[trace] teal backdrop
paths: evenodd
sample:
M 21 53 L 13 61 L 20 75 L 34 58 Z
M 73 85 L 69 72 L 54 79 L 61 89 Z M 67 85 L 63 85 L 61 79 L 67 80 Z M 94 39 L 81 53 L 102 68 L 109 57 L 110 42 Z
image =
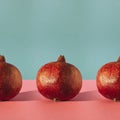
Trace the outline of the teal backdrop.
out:
M 84 80 L 89 79 L 93 79 L 95 80 L 98 69 L 104 64 L 108 62 L 117 60 L 117 59 L 120 54 L 120 0 L 0 0 L 0 53 L 6 57 L 6 61 L 13 64 L 18 67 L 22 74 L 24 81 L 29 79 L 34 80 L 36 76 L 38 70 L 42 65 L 51 61 L 55 61 L 59 55 L 63 55 L 66 57 L 66 61 L 75 65 L 81 72 Z

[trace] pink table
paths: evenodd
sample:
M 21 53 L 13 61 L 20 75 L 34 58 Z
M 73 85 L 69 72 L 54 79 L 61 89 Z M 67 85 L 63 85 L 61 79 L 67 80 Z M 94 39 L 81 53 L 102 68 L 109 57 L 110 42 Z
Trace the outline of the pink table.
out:
M 24 80 L 23 82 L 23 86 L 20 93 L 13 99 L 9 101 L 4 102 L 0 102 L 0 120 L 120 120 L 120 102 L 116 102 L 109 100 L 106 99 L 99 94 L 96 87 L 96 83 L 95 80 L 85 80 L 84 79 L 82 88 L 80 92 L 75 98 L 70 101 L 59 102 L 61 101 L 55 102 L 47 99 L 42 96 L 38 93 L 35 80 Z

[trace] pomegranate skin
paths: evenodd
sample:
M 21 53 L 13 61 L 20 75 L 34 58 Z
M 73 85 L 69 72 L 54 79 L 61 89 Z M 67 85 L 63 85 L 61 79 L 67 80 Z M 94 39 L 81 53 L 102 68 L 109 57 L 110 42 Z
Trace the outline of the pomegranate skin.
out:
M 45 97 L 49 99 L 64 101 L 65 100 L 69 100 L 76 96 L 79 92 L 82 86 L 82 77 L 80 71 L 73 65 L 65 62 L 65 60 L 64 56 L 60 56 L 57 61 L 48 63 L 42 66 L 38 71 L 36 79 L 37 87 L 39 92 Z
M 109 99 L 116 100 L 114 101 L 119 100 L 120 100 L 120 56 L 117 61 L 111 62 L 108 63 L 102 66 L 99 70 L 96 77 L 96 82 L 98 90 L 100 93 L 100 94 Z
M 6 101 L 11 99 L 17 95 L 21 89 L 22 85 L 22 77 L 20 71 L 13 65 L 5 62 L 5 60 L 4 56 L 1 56 L 0 54 L 0 101 Z

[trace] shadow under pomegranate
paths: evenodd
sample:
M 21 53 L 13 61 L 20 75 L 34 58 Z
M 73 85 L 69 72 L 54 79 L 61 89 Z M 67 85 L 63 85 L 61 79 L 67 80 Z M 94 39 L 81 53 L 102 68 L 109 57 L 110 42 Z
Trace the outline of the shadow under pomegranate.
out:
M 93 90 L 91 91 L 87 91 L 79 93 L 76 97 L 75 97 L 70 101 L 91 101 L 100 100 L 101 98 L 97 91 L 98 90 Z
M 51 101 L 53 100 L 49 100 L 45 98 L 41 95 L 39 95 L 38 91 L 34 90 L 35 91 L 31 91 L 23 92 L 19 93 L 15 98 L 11 99 L 11 101 L 43 101 L 43 100 L 47 101 Z M 93 90 L 91 91 L 87 91 L 79 93 L 77 96 L 70 100 L 66 101 L 55 101 L 58 102 L 63 102 L 78 101 L 91 101 L 100 100 L 101 98 L 102 97 L 98 94 L 97 90 Z
M 34 90 L 35 91 L 28 91 L 19 93 L 17 96 L 10 100 L 13 101 L 30 101 L 41 100 L 43 98 L 39 95 L 38 91 Z

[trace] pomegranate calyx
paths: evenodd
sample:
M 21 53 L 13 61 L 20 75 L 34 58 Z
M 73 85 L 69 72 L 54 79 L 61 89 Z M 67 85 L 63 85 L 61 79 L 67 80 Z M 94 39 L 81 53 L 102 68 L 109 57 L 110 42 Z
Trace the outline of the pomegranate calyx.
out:
M 65 57 L 62 55 L 60 55 L 57 60 L 57 62 L 66 62 Z
M 120 55 L 117 60 L 117 62 L 120 62 Z
M 0 62 L 5 62 L 5 57 L 2 55 L 0 55 Z

